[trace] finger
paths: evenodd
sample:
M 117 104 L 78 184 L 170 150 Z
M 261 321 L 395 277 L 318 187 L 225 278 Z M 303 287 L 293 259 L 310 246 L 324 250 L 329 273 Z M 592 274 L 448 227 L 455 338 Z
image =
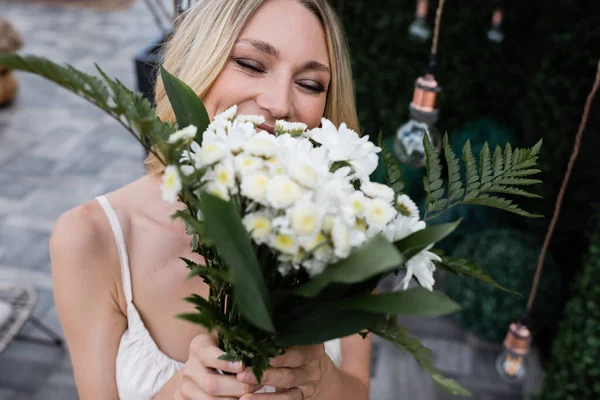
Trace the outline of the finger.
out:
M 260 384 L 270 386 L 287 388 L 318 380 L 318 375 L 319 373 L 318 364 L 310 368 L 273 368 L 266 370 L 263 374 Z M 258 382 L 256 377 L 249 367 L 245 372 L 238 374 L 237 379 L 241 382 L 249 384 L 257 384 Z M 317 371 L 314 371 L 316 367 Z
M 325 355 L 325 346 L 322 344 L 318 344 L 320 345 L 289 347 L 283 355 L 270 359 L 270 366 L 279 368 L 281 367 L 296 368 L 306 364 L 312 361 L 319 360 Z
M 181 396 L 177 399 L 186 400 L 202 400 L 209 399 L 210 395 L 203 392 L 201 388 L 194 382 L 191 380 L 187 379 L 182 382 L 180 392 Z M 236 400 L 240 397 L 220 397 L 220 400 Z
M 191 383 L 204 393 L 211 396 L 229 396 L 238 397 L 258 390 L 258 385 L 241 382 L 236 379 L 236 376 L 219 374 L 219 373 L 202 365 L 199 360 L 188 360 L 182 371 L 184 382 Z
M 206 335 L 200 335 L 194 339 L 190 345 L 190 355 L 199 360 L 205 367 L 212 368 L 231 373 L 238 373 L 243 371 L 244 367 L 242 362 L 231 362 L 219 359 L 225 352 L 217 347 L 212 339 Z
M 285 390 L 281 392 L 269 393 L 254 394 L 242 396 L 239 400 L 309 400 L 311 395 L 306 392 L 304 387 L 300 387 L 296 388 L 292 388 Z

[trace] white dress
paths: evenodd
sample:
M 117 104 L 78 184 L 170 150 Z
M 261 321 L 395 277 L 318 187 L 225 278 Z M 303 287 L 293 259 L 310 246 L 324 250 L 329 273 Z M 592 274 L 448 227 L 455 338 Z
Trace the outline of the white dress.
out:
M 116 379 L 119 398 L 123 400 L 151 400 L 178 370 L 183 367 L 183 363 L 173 360 L 161 351 L 146 328 L 133 302 L 130 270 L 127 251 L 122 228 L 117 215 L 105 196 L 96 198 L 104 210 L 109 220 L 115 238 L 121 265 L 122 278 L 127 306 L 127 318 L 128 326 L 121 339 L 118 350 L 116 362 Z M 341 345 L 339 339 L 325 343 L 327 353 L 337 367 L 341 366 Z M 259 392 L 273 392 L 274 388 L 266 386 Z

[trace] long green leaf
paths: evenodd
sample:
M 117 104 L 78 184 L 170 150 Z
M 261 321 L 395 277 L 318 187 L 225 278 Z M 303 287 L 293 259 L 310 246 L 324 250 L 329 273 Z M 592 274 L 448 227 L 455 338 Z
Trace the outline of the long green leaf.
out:
M 392 188 L 397 196 L 403 193 L 404 183 L 402 180 L 402 174 L 400 165 L 397 159 L 392 152 L 391 152 L 384 146 L 382 134 L 380 131 L 378 138 L 378 142 L 379 146 L 382 150 L 382 157 L 385 169 L 386 175 L 387 184 Z
M 426 289 L 417 287 L 403 291 L 375 295 L 363 296 L 357 298 L 343 299 L 337 304 L 341 308 L 347 308 L 372 312 L 377 313 L 401 315 L 406 316 L 416 316 L 437 317 L 451 314 L 460 310 L 461 306 L 441 292 L 431 292 Z
M 445 391 L 455 395 L 466 396 L 473 396 L 470 392 L 452 379 L 444 376 L 434 365 L 432 359 L 432 351 L 422 345 L 418 339 L 410 336 L 405 328 L 398 325 L 395 317 L 391 317 L 380 320 L 376 326 L 370 329 L 373 333 L 388 341 L 398 348 L 407 351 L 412 354 L 417 362 L 430 376 L 435 384 Z
M 362 282 L 370 278 L 390 271 L 399 267 L 404 263 L 405 259 L 395 246 L 388 241 L 381 235 L 377 235 L 362 246 L 351 253 L 349 257 L 327 268 L 322 274 L 318 275 L 298 288 L 294 293 L 306 297 L 315 297 L 324 289 L 329 285 L 333 283 L 344 283 L 349 284 Z
M 476 197 L 479 193 L 480 184 L 479 179 L 477 164 L 477 162 L 472 151 L 470 140 L 467 140 L 463 148 L 463 152 L 462 157 L 466 167 L 466 194 L 464 200 L 468 200 Z
M 491 161 L 489 145 L 486 141 L 483 146 L 482 150 L 480 154 L 480 167 L 481 187 L 481 191 L 485 191 L 491 186 L 492 180 L 492 168 Z
M 443 239 L 455 230 L 462 221 L 462 218 L 454 222 L 429 226 L 412 234 L 409 236 L 394 243 L 394 244 L 407 260 L 420 252 L 427 247 Z
M 210 122 L 208 114 L 202 101 L 194 91 L 189 86 L 179 79 L 172 75 L 161 66 L 160 70 L 165 89 L 170 102 L 176 117 L 178 126 L 181 128 L 191 125 L 198 127 L 198 135 L 201 135 L 206 129 Z M 197 136 L 196 141 L 201 142 L 201 137 Z
M 519 215 L 526 217 L 533 218 L 543 218 L 543 215 L 535 214 L 530 213 L 519 208 L 517 204 L 513 204 L 511 200 L 501 198 L 492 196 L 479 196 L 481 197 L 464 202 L 466 204 L 474 204 L 483 205 L 491 207 L 498 208 Z
M 460 171 L 459 160 L 450 146 L 447 133 L 443 137 L 443 144 L 444 152 L 447 164 L 448 182 L 448 197 L 449 205 L 451 205 L 461 198 L 464 193 Z
M 457 258 L 446 255 L 444 251 L 435 248 L 430 250 L 432 252 L 438 255 L 443 260 L 440 262 L 434 261 L 438 269 L 450 272 L 460 276 L 463 275 L 481 280 L 485 283 L 507 292 L 510 292 L 519 295 L 519 293 L 511 290 L 499 284 L 482 269 L 467 259 L 463 258 Z
M 251 241 L 243 225 L 238 211 L 233 203 L 224 201 L 207 193 L 202 193 L 201 200 L 207 233 L 213 241 L 219 253 L 223 258 L 230 269 L 233 280 L 233 292 L 234 302 L 244 316 L 253 324 L 269 332 L 274 332 L 273 324 L 269 313 L 270 303 L 266 284 L 259 264 L 254 253 Z
M 426 194 L 427 212 L 433 212 L 446 206 L 447 201 L 440 201 L 444 194 L 441 163 L 438 152 L 430 141 L 428 133 L 423 136 L 423 142 L 426 158 L 426 175 L 423 180 Z

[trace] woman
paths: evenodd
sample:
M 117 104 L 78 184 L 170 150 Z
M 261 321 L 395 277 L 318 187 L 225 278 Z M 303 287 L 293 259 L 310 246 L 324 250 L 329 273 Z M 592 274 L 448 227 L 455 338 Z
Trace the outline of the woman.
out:
M 213 399 L 302 400 L 368 399 L 370 342 L 356 335 L 323 345 L 292 348 L 276 359 L 260 384 L 268 386 L 261 390 L 249 369 L 217 359 L 224 352 L 217 347 L 214 338 L 201 327 L 176 319 L 175 314 L 192 311 L 182 299 L 192 293 L 208 295 L 208 288 L 200 279 L 186 280 L 187 271 L 178 257 L 193 258 L 183 223 L 169 218 L 181 205 L 171 205 L 161 200 L 161 164 L 155 159 L 149 158 L 147 175 L 116 191 L 67 212 L 57 222 L 50 243 L 56 304 L 70 350 L 79 394 L 82 399 Z M 326 0 L 200 0 L 187 14 L 168 45 L 164 62 L 165 68 L 190 85 L 203 100 L 211 117 L 237 103 L 239 114 L 262 114 L 266 120 L 262 128 L 271 132 L 277 119 L 302 122 L 313 128 L 324 115 L 338 125 L 342 121 L 357 130 L 349 58 L 339 24 Z M 162 120 L 174 119 L 160 80 L 156 89 L 157 111 Z M 276 392 L 264 393 L 267 387 L 277 388 Z M 235 374 L 223 376 L 217 369 Z

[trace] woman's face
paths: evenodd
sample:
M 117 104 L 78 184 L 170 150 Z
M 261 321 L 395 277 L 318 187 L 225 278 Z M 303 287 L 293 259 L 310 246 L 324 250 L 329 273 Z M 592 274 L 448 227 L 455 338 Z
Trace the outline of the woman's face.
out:
M 251 19 L 239 37 L 228 62 L 204 100 L 209 115 L 213 116 L 224 111 L 232 105 L 237 104 L 239 114 L 264 115 L 266 122 L 261 128 L 272 131 L 276 119 L 284 119 L 291 122 L 303 122 L 311 128 L 318 126 L 325 109 L 328 88 L 331 76 L 325 32 L 318 18 L 304 6 L 293 0 L 269 0 L 262 5 Z

